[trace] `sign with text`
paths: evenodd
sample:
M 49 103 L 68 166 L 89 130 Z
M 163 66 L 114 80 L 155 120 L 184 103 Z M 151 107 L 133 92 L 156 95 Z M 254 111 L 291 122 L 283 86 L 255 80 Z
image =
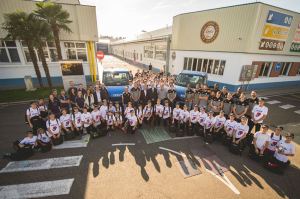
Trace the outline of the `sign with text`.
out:
M 283 50 L 285 43 L 284 41 L 273 40 L 267 39 L 261 39 L 259 47 L 260 50 L 266 50 L 281 51 Z
M 268 24 L 266 24 L 263 31 L 263 35 L 261 36 L 274 39 L 287 39 L 288 37 L 289 30 L 288 28 L 278 27 L 280 26 L 275 26 Z
M 295 32 L 293 40 L 290 48 L 290 52 L 300 52 L 300 23 L 299 23 Z
M 272 24 L 274 24 L 282 26 L 290 27 L 292 23 L 293 19 L 293 16 L 278 12 L 270 10 L 268 14 L 268 16 L 266 22 Z
M 294 43 L 294 41 L 291 45 L 290 51 L 293 52 L 300 52 L 300 43 Z
M 78 86 L 79 84 L 83 84 L 84 87 L 86 87 L 86 81 L 83 68 L 83 65 L 81 61 L 75 61 L 71 60 L 69 61 L 61 61 L 60 63 L 62 75 L 62 78 L 65 91 L 66 89 L 67 91 L 70 86 L 70 82 L 74 82 L 75 86 Z

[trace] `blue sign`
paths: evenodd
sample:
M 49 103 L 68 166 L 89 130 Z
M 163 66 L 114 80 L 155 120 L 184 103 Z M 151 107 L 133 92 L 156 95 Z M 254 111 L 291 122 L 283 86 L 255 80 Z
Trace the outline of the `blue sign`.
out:
M 285 14 L 274 11 L 269 10 L 268 16 L 266 22 L 269 23 L 283 26 L 290 27 L 292 23 L 293 19 L 293 16 L 292 16 Z
M 279 72 L 281 69 L 281 63 L 276 63 L 275 66 L 275 72 Z

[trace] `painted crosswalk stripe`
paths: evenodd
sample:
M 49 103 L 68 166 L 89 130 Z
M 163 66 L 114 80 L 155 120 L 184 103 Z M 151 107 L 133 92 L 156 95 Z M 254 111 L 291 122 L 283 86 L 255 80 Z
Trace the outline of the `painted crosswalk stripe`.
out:
M 136 144 L 134 143 L 115 143 L 117 144 L 112 144 L 112 146 L 133 146 Z
M 294 108 L 296 106 L 288 104 L 287 104 L 285 105 L 279 106 L 280 108 L 287 109 Z
M 268 101 L 267 103 L 272 105 L 273 104 L 277 104 L 282 102 L 275 100 L 271 100 L 273 101 Z
M 298 111 L 294 111 L 295 113 L 300 114 L 300 110 L 296 110 Z
M 71 167 L 79 166 L 83 156 L 81 155 L 79 156 L 71 156 L 55 158 L 44 159 L 36 160 L 29 160 L 12 162 L 8 163 L 6 167 L 1 170 L 0 173 L 22 172 L 27 171 L 43 170 L 48 169 Z
M 61 144 L 56 146 L 53 146 L 53 149 L 59 149 L 74 148 L 87 147 L 88 141 L 89 143 L 90 135 L 86 135 L 82 137 L 83 138 L 79 140 L 65 141 Z
M 32 183 L 13 185 L 4 186 L 0 186 L 0 198 L 18 199 L 27 198 L 37 198 L 49 196 L 55 196 L 69 194 L 71 188 L 74 181 L 74 178 L 70 179 L 68 179 L 52 181 L 48 181 Z

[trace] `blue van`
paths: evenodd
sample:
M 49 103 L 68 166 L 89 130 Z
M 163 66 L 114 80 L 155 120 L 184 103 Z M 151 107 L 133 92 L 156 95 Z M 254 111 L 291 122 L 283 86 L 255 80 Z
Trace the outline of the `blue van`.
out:
M 179 101 L 183 102 L 185 97 L 186 87 L 189 83 L 192 88 L 195 88 L 196 84 L 207 84 L 207 73 L 195 71 L 193 71 L 184 70 L 176 76 L 175 83 L 175 88 L 177 93 L 177 97 Z
M 100 81 L 105 85 L 107 89 L 111 100 L 116 101 L 121 101 L 121 97 L 125 87 L 129 85 L 129 72 L 127 69 L 121 68 L 106 68 L 101 71 L 100 74 Z

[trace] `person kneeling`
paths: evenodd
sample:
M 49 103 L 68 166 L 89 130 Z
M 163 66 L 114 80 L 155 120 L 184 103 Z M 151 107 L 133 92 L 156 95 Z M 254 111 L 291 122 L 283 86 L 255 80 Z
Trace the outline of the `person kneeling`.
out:
M 240 154 L 241 156 L 243 149 L 244 151 L 245 144 L 244 142 L 249 129 L 249 127 L 247 124 L 247 118 L 244 116 L 242 116 L 241 119 L 241 123 L 238 123 L 235 127 L 235 129 L 233 135 L 232 143 L 230 147 L 230 151 L 233 153 Z
M 92 130 L 92 115 L 88 112 L 87 107 L 83 107 L 83 113 L 81 115 L 81 120 L 83 124 L 83 126 L 86 131 L 86 133 L 90 134 Z
M 137 126 L 137 117 L 136 117 L 133 109 L 132 111 L 131 109 L 130 114 L 127 118 L 126 131 L 126 132 L 130 134 L 134 134 L 136 130 Z
M 28 131 L 26 137 L 20 141 L 16 141 L 13 143 L 13 147 L 16 151 L 15 153 L 11 153 L 5 154 L 3 158 L 7 158 L 18 161 L 21 160 L 27 159 L 28 158 L 34 154 L 34 152 L 33 148 L 37 145 L 36 140 L 37 140 L 37 136 L 34 136 L 32 131 Z
M 61 124 L 62 128 L 62 132 L 65 139 L 68 140 L 73 139 L 75 136 L 74 129 L 72 125 L 72 120 L 70 114 L 68 114 L 66 109 L 62 109 L 62 115 L 60 117 L 60 121 L 62 125 Z
M 61 135 L 61 122 L 56 118 L 54 113 L 50 113 L 48 121 L 46 123 L 47 131 L 47 135 L 51 138 L 53 145 L 58 145 L 63 143 L 63 137 Z
M 257 131 L 254 135 L 253 143 L 250 145 L 249 152 L 249 156 L 251 159 L 258 160 L 262 159 L 263 155 L 264 157 L 264 152 L 267 147 L 268 147 L 269 143 L 269 136 L 267 132 L 268 132 L 269 126 L 265 124 L 263 125 L 262 126 L 262 130 L 258 132 Z
M 40 150 L 42 152 L 47 152 L 51 150 L 52 146 L 51 140 L 46 133 L 44 129 L 40 128 L 37 131 L 38 135 L 37 136 L 37 146 Z
M 205 119 L 204 126 L 204 140 L 209 143 L 212 143 L 213 141 L 213 128 L 215 120 L 214 116 L 213 118 L 213 113 L 211 110 L 208 114 L 207 118 Z

